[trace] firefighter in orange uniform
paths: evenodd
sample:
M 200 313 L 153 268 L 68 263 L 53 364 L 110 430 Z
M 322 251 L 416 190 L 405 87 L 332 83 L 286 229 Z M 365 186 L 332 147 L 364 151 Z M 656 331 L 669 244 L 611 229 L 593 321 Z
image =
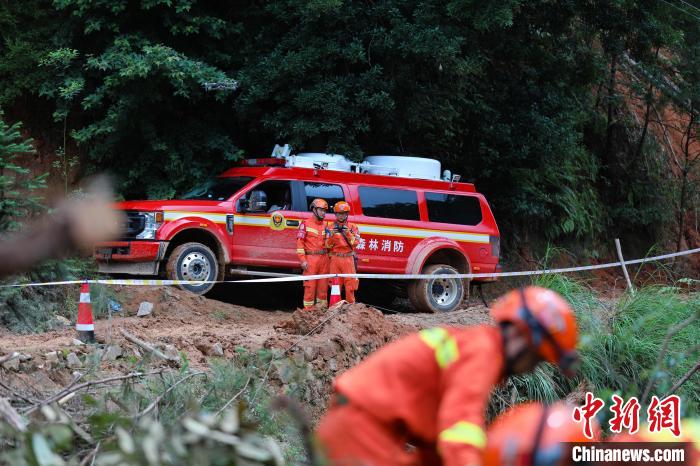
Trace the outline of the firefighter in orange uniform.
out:
M 561 466 L 573 464 L 570 448 L 566 443 L 582 443 L 600 440 L 601 430 L 596 420 L 592 420 L 593 439 L 589 440 L 584 434 L 581 425 L 572 418 L 574 406 L 561 401 L 551 405 L 544 405 L 540 403 L 525 403 L 514 407 L 497 417 L 487 430 L 487 442 L 482 459 L 484 466 L 510 465 L 515 466 L 536 466 L 540 465 Z
M 347 221 L 350 210 L 350 205 L 344 201 L 340 201 L 335 204 L 333 209 L 336 215 L 336 223 L 327 222 L 326 235 L 326 245 L 329 250 L 330 262 L 330 274 L 352 274 L 356 273 L 356 257 L 354 249 L 360 238 L 359 230 L 357 226 Z M 359 284 L 359 279 L 355 278 L 340 278 L 341 288 L 345 287 L 345 300 L 349 303 L 355 303 L 355 292 L 358 288 Z
M 574 313 L 566 301 L 554 292 L 536 286 L 510 292 L 496 302 L 490 313 L 499 326 L 453 327 L 437 327 L 407 336 L 379 350 L 357 366 L 347 371 L 334 381 L 334 395 L 330 407 L 318 425 L 317 436 L 333 464 L 359 464 L 375 466 L 404 465 L 429 465 L 462 466 L 480 463 L 487 438 L 484 428 L 485 410 L 492 387 L 509 375 L 532 371 L 539 362 L 544 360 L 557 364 L 565 375 L 573 375 L 577 358 L 575 347 L 579 336 Z M 406 442 L 416 446 L 416 451 L 409 452 L 405 449 Z
M 301 222 L 298 229 L 296 250 L 304 275 L 320 275 L 329 273 L 329 263 L 327 251 L 325 245 L 325 215 L 328 208 L 327 202 L 322 199 L 314 199 L 310 206 L 313 216 Z M 305 310 L 310 310 L 316 305 L 323 307 L 327 306 L 328 280 L 324 279 L 304 281 L 304 287 L 303 306 Z

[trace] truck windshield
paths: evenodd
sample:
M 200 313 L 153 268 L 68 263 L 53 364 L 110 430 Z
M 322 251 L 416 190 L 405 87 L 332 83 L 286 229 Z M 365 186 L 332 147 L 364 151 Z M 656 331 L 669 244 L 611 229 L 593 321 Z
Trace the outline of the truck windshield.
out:
M 218 177 L 206 181 L 200 185 L 181 196 L 180 199 L 187 200 L 201 200 L 222 201 L 227 200 L 252 180 L 254 178 L 248 177 Z

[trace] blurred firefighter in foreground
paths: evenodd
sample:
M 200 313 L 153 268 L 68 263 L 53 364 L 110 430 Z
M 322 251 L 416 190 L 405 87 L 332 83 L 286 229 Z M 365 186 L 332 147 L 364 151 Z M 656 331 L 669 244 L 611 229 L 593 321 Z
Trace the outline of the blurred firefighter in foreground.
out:
M 579 335 L 574 314 L 566 301 L 554 292 L 536 286 L 509 292 L 493 305 L 491 315 L 499 326 L 443 327 L 428 329 L 401 339 L 384 347 L 334 381 L 334 395 L 329 409 L 320 422 L 317 431 L 319 439 L 333 464 L 392 465 L 430 465 L 463 466 L 481 463 L 481 456 L 487 441 L 484 425 L 485 410 L 492 387 L 507 376 L 532 371 L 541 360 L 557 364 L 565 375 L 573 376 L 578 358 L 575 349 Z M 406 442 L 417 447 L 414 452 L 406 452 Z
M 650 432 L 648 424 L 641 425 L 636 433 L 624 432 L 613 436 L 608 439 L 611 442 L 615 442 L 674 443 L 687 443 L 685 450 L 685 464 L 693 466 L 700 466 L 700 418 L 685 418 L 680 423 L 680 436 L 676 437 L 667 428 L 660 431 Z
M 325 233 L 326 223 L 324 219 L 329 206 L 324 199 L 314 199 L 310 206 L 313 216 L 301 222 L 298 229 L 296 250 L 304 275 L 320 275 L 329 273 L 329 260 L 325 243 Z M 310 310 L 316 305 L 327 307 L 328 282 L 327 278 L 317 280 L 307 280 L 303 282 L 304 289 L 303 306 L 304 310 Z
M 589 440 L 584 434 L 579 423 L 575 422 L 572 417 L 574 406 L 561 402 L 551 405 L 544 405 L 540 403 L 528 403 L 515 406 L 499 416 L 488 428 L 487 443 L 483 457 L 483 465 L 488 466 L 510 465 L 515 466 L 562 466 L 572 464 L 572 456 L 566 442 L 577 443 L 599 441 L 600 427 L 593 418 L 593 426 L 594 440 Z
M 84 198 L 67 200 L 58 206 L 52 214 L 44 217 L 32 224 L 27 225 L 23 231 L 4 238 L 0 242 L 0 277 L 23 272 L 42 261 L 58 257 L 68 252 L 79 250 L 84 252 L 91 251 L 96 242 L 114 239 L 120 235 L 124 222 L 121 213 L 112 209 L 112 192 L 107 181 L 103 176 L 92 180 L 88 187 Z
M 347 202 L 341 201 L 335 204 L 333 209 L 336 215 L 336 222 L 332 223 L 328 221 L 326 232 L 326 245 L 329 250 L 330 262 L 330 274 L 352 274 L 356 273 L 357 258 L 354 250 L 360 239 L 359 229 L 355 224 L 348 222 L 348 217 L 350 210 L 350 206 Z M 349 303 L 355 303 L 355 292 L 358 288 L 359 284 L 359 279 L 355 278 L 340 278 L 341 288 L 344 286 L 345 290 L 345 300 Z

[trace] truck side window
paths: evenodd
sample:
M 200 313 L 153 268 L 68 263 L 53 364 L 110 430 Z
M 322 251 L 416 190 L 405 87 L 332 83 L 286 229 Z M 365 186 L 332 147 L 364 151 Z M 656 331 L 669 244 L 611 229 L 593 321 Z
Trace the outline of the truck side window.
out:
M 326 200 L 329 206 L 329 211 L 332 211 L 334 204 L 337 202 L 346 200 L 345 199 L 341 185 L 321 183 L 304 182 L 304 186 L 306 198 L 306 206 L 308 207 L 314 199 L 319 198 Z
M 366 187 L 359 187 L 359 193 L 363 214 L 367 216 L 409 220 L 420 220 L 420 218 L 417 195 L 415 191 L 386 188 Z
M 462 225 L 473 226 L 478 225 L 482 220 L 482 213 L 480 203 L 477 197 L 472 196 L 426 192 L 425 196 L 427 204 L 429 221 Z
M 270 180 L 262 183 L 254 187 L 246 196 L 248 203 L 248 213 L 267 213 L 279 210 L 287 210 L 291 209 L 291 187 L 289 181 Z M 251 196 L 255 197 L 256 202 L 250 203 Z

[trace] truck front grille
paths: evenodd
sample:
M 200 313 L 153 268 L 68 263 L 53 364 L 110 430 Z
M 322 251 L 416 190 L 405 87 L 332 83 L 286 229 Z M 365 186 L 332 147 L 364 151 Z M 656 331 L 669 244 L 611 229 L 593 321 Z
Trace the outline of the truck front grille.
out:
M 144 230 L 145 226 L 145 217 L 142 213 L 136 212 L 127 211 L 126 213 L 127 221 L 125 227 L 125 234 L 124 232 L 125 239 L 134 239 Z

